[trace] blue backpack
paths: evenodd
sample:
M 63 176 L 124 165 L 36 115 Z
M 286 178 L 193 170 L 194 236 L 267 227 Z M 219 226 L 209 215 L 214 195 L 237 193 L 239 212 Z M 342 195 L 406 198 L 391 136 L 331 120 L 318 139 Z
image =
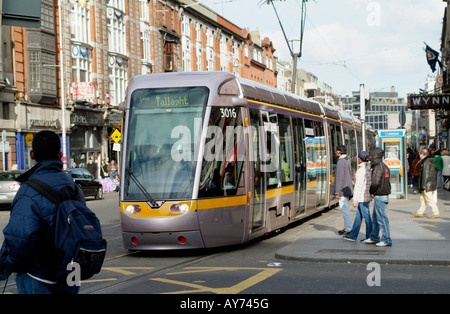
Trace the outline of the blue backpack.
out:
M 67 267 L 70 262 L 77 262 L 80 266 L 81 273 L 80 279 L 85 280 L 100 272 L 105 256 L 107 243 L 102 237 L 102 233 L 100 223 L 95 214 L 87 207 L 85 203 L 79 195 L 79 190 L 76 185 L 64 187 L 61 194 L 58 193 L 46 184 L 38 180 L 32 179 L 23 183 L 30 186 L 55 204 L 57 207 L 53 224 L 49 226 L 46 236 L 50 241 L 46 243 L 40 243 L 38 246 L 38 261 L 44 272 L 49 278 L 47 279 L 58 282 L 66 282 L 67 276 L 72 272 L 72 268 Z

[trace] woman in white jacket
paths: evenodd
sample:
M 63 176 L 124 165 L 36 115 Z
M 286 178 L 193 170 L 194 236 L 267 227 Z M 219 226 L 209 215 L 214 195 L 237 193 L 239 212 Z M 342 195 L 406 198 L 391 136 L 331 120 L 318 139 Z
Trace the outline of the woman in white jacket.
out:
M 372 199 L 369 191 L 371 184 L 371 169 L 368 155 L 366 151 L 361 151 L 358 156 L 359 165 L 355 176 L 356 180 L 354 188 L 353 200 L 353 207 L 357 207 L 357 210 L 351 232 L 348 234 L 343 236 L 343 238 L 349 241 L 356 241 L 362 224 L 362 219 L 364 219 L 366 226 L 366 238 L 369 238 L 372 228 L 372 223 L 369 210 L 369 203 Z

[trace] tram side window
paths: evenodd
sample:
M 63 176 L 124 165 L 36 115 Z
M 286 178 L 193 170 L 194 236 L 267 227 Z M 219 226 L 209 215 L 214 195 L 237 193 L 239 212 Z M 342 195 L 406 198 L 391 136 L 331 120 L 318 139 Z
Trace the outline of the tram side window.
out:
M 304 119 L 305 130 L 305 137 L 304 142 L 305 140 L 306 156 L 306 161 L 307 182 L 313 182 L 317 180 L 317 148 L 315 136 L 314 126 L 314 122 L 308 119 Z
M 280 146 L 279 154 L 280 152 L 280 161 L 281 179 L 282 185 L 293 184 L 293 171 L 294 165 L 293 158 L 292 137 L 292 133 L 290 124 L 290 120 L 288 116 L 280 115 L 278 117 L 279 126 Z
M 357 134 L 358 148 L 358 152 L 362 151 L 363 149 L 363 145 L 362 134 L 361 130 L 357 130 Z
M 199 197 L 225 196 L 230 195 L 236 195 L 241 179 L 241 175 L 243 164 L 245 157 L 245 149 L 244 132 L 242 122 L 241 108 L 230 108 L 212 107 L 208 128 L 201 174 L 199 192 Z
M 265 132 L 265 154 L 262 158 L 264 167 L 263 170 L 266 174 L 266 183 L 268 189 L 280 187 L 281 185 L 281 174 L 279 154 L 280 149 L 279 145 L 280 141 L 279 138 L 279 134 L 278 117 L 276 113 L 266 112 L 262 112 L 263 123 Z
M 349 136 L 350 144 L 351 145 L 347 146 L 347 154 L 349 155 L 348 158 L 351 162 L 353 173 L 356 173 L 358 161 L 357 154 L 358 156 L 357 148 L 357 144 L 356 139 L 355 130 L 349 130 Z
M 342 140 L 341 127 L 336 125 L 331 124 L 331 138 L 333 162 L 333 169 L 334 169 L 337 163 L 338 158 L 336 157 L 335 153 L 339 145 L 342 145 Z
M 297 179 L 295 180 L 301 184 L 303 184 L 304 180 L 305 171 L 306 163 L 304 157 L 305 148 L 304 146 L 305 142 L 303 141 L 304 137 L 304 132 L 302 119 L 298 118 L 293 118 L 294 136 L 295 142 L 294 146 L 295 158 L 295 171 Z

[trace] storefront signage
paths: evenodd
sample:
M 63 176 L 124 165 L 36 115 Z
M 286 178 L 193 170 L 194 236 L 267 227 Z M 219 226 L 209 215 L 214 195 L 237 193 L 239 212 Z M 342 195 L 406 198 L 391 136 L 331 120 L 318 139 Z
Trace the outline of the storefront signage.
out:
M 401 137 L 405 136 L 405 130 L 403 129 L 399 130 L 379 130 L 378 133 L 380 137 Z
M 73 82 L 72 85 L 72 96 L 74 100 L 80 100 L 91 99 L 95 98 L 95 86 L 94 82 Z
M 413 110 L 416 109 L 431 109 L 446 108 L 450 109 L 450 94 L 436 94 L 434 95 L 409 95 L 407 99 L 407 104 L 408 108 Z
M 101 113 L 85 111 L 79 111 L 77 110 L 72 113 L 70 118 L 71 122 L 71 124 L 75 125 L 92 126 L 103 126 L 104 124 L 103 114 Z
M 58 129 L 59 127 L 59 120 L 57 119 L 53 120 L 37 119 L 30 119 L 29 121 L 30 127 L 38 127 L 53 128 Z

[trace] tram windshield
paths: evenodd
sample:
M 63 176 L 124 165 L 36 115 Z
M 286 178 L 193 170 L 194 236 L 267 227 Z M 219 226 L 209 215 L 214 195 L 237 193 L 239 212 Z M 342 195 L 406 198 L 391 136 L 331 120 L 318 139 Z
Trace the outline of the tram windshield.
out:
M 208 98 L 209 90 L 205 87 L 187 87 L 183 88 L 139 89 L 134 91 L 131 95 L 129 116 L 126 141 L 125 169 L 123 179 L 124 191 L 123 196 L 125 200 L 138 200 L 151 198 L 156 199 L 184 199 L 192 196 L 196 159 L 195 153 L 202 123 L 203 112 Z

